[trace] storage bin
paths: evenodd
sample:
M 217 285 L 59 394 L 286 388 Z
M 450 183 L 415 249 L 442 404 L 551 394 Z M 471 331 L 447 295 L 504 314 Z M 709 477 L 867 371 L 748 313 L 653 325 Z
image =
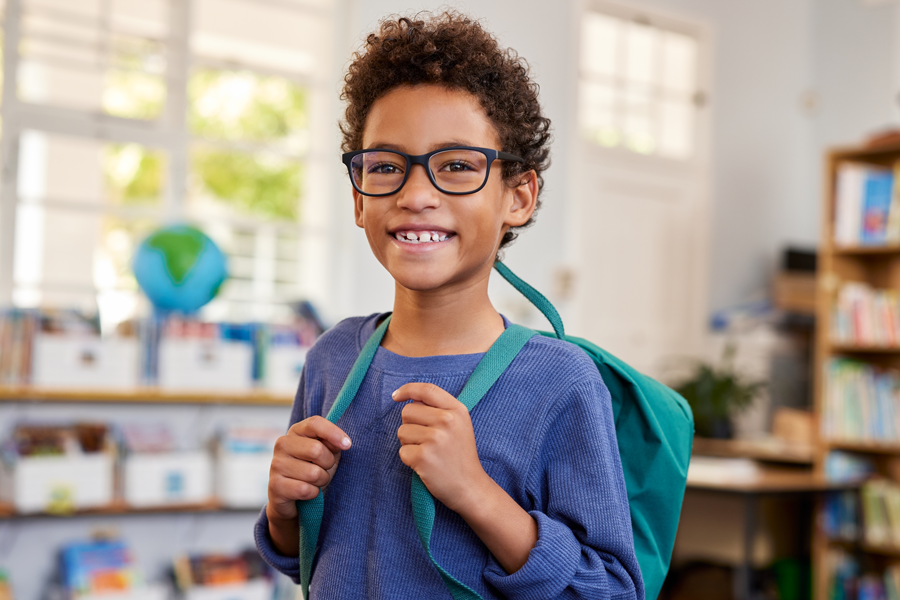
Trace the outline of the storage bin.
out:
M 189 588 L 184 594 L 184 600 L 270 600 L 273 592 L 273 584 L 268 580 L 262 578 L 239 584 L 228 584 L 216 586 L 197 586 Z
M 37 387 L 99 389 L 132 389 L 138 385 L 139 367 L 139 354 L 137 340 L 132 338 L 75 337 L 49 334 L 37 334 L 34 341 L 32 384 Z
M 220 502 L 225 506 L 231 508 L 261 508 L 267 501 L 267 496 L 269 473 L 273 453 L 241 453 L 220 451 L 217 456 L 217 462 L 216 493 Z
M 158 384 L 160 388 L 171 390 L 248 391 L 254 387 L 253 372 L 254 350 L 252 344 L 241 341 L 193 339 L 179 339 L 164 339 L 160 341 L 158 363 Z
M 128 505 L 136 507 L 149 507 L 173 504 L 197 504 L 209 502 L 212 498 L 213 488 L 213 469 L 211 457 L 207 451 L 191 451 L 153 454 L 130 454 L 123 461 L 124 499 Z
M 273 393 L 294 395 L 296 393 L 302 369 L 305 362 L 309 347 L 288 345 L 274 345 L 269 347 L 266 353 L 266 361 L 264 383 L 264 387 Z
M 14 463 L 0 462 L 0 495 L 6 501 L 12 503 L 16 510 L 21 513 L 53 512 L 62 513 L 108 506 L 113 500 L 114 455 L 110 452 L 98 452 L 87 454 L 56 456 L 39 456 L 19 457 Z

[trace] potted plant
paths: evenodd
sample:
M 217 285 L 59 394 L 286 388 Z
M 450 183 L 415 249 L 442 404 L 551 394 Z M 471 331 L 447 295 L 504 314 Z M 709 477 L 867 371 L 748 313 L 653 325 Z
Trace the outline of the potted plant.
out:
M 763 381 L 752 381 L 737 373 L 734 368 L 734 357 L 736 349 L 733 344 L 727 344 L 724 350 L 720 366 L 699 361 L 695 363 L 690 377 L 672 388 L 684 397 L 693 411 L 696 435 L 704 437 L 721 438 L 731 438 L 733 433 L 731 421 L 732 417 L 750 407 L 762 389 L 768 384 Z

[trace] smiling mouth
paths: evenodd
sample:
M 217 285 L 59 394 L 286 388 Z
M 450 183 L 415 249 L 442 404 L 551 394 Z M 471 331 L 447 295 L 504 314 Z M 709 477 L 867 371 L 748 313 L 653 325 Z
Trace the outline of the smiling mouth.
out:
M 397 231 L 392 234 L 394 238 L 401 242 L 411 244 L 436 243 L 445 241 L 455 236 L 456 234 L 439 231 L 412 231 L 405 230 L 401 231 Z

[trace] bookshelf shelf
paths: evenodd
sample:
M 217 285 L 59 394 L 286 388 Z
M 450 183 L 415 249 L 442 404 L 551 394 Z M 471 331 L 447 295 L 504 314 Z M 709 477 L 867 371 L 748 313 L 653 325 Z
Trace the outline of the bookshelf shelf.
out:
M 830 538 L 826 540 L 828 545 L 846 548 L 854 550 L 859 550 L 870 554 L 879 555 L 890 557 L 900 557 L 900 546 L 892 545 L 877 545 L 864 542 L 859 540 L 855 540 L 838 538 Z
M 823 440 L 822 444 L 824 448 L 828 449 L 841 450 L 860 453 L 883 454 L 900 454 L 900 442 L 883 442 L 852 440 Z
M 247 508 L 235 508 L 227 507 L 216 501 L 198 504 L 184 504 L 149 507 L 132 507 L 120 501 L 105 507 L 64 513 L 18 513 L 12 505 L 4 502 L 0 502 L 0 520 L 46 518 L 55 518 L 62 519 L 101 515 L 106 516 L 152 514 L 206 513 L 236 512 L 259 512 L 261 507 Z
M 270 406 L 290 406 L 294 400 L 291 396 L 277 395 L 262 391 L 244 392 L 240 393 L 187 391 L 183 392 L 153 389 L 131 390 L 73 390 L 38 388 L 22 386 L 0 386 L 0 402 L 116 403 L 181 404 L 220 404 Z
M 837 246 L 833 248 L 833 254 L 840 256 L 855 256 L 878 255 L 885 255 L 900 254 L 900 244 L 894 244 L 890 245 L 882 245 L 878 246 L 874 245 L 866 246 Z
M 840 344 L 834 343 L 836 344 L 831 344 L 830 348 L 833 353 L 882 353 L 887 354 L 896 353 L 900 354 L 900 346 L 870 345 Z

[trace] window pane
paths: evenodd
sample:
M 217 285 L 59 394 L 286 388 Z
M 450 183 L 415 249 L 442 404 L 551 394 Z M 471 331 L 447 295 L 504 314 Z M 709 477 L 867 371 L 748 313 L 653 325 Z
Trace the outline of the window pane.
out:
M 101 140 L 57 135 L 38 131 L 24 131 L 21 138 L 18 183 L 18 192 L 21 200 L 28 202 L 63 202 L 84 207 L 110 205 L 159 205 L 165 185 L 165 156 L 163 152 L 135 144 L 112 144 Z
M 308 149 L 307 100 L 305 90 L 301 86 L 279 77 L 258 75 L 248 71 L 224 71 L 202 70 L 193 74 L 189 86 L 190 113 L 189 120 L 192 133 L 209 139 L 276 143 L 281 151 L 293 154 L 304 154 Z
M 586 82 L 582 82 L 580 89 L 581 94 L 580 105 L 582 130 L 588 139 L 607 147 L 617 146 L 621 142 L 619 128 L 615 120 L 615 88 L 610 85 Z
M 270 226 L 262 225 L 256 228 L 226 225 L 222 223 L 211 223 L 207 231 L 229 257 L 230 278 L 223 287 L 218 297 L 203 309 L 203 316 L 210 318 L 223 318 L 239 320 L 267 320 L 286 321 L 290 319 L 291 313 L 288 303 L 296 301 L 300 298 L 298 294 L 300 277 L 298 257 L 290 252 L 296 246 L 291 240 L 297 240 L 297 233 L 286 230 L 276 233 Z
M 299 216 L 300 193 L 303 175 L 302 163 L 275 153 L 249 153 L 199 146 L 195 146 L 191 153 L 191 180 L 189 184 L 189 201 L 191 213 L 199 217 L 206 215 L 237 216 L 245 215 L 268 219 L 297 220 Z
M 629 149 L 642 154 L 652 154 L 656 147 L 656 142 L 654 132 L 655 125 L 654 112 L 654 99 L 648 90 L 634 86 L 623 94 L 625 104 L 624 117 L 622 125 L 625 144 Z
M 658 34 L 657 30 L 647 25 L 635 23 L 629 23 L 626 30 L 626 45 L 625 56 L 626 64 L 625 75 L 628 80 L 648 84 L 654 82 L 655 70 L 655 61 L 658 39 Z
M 661 83 L 665 89 L 692 95 L 696 90 L 697 46 L 696 40 L 685 35 L 668 32 L 663 35 L 663 70 Z
M 616 75 L 616 65 L 618 57 L 619 39 L 621 24 L 619 20 L 608 16 L 596 13 L 588 13 L 583 21 L 581 63 L 584 72 L 591 75 L 611 77 Z
M 21 57 L 19 68 L 19 97 L 26 102 L 56 105 L 132 118 L 153 119 L 161 114 L 165 96 L 167 13 L 168 3 L 163 0 L 117 0 L 110 2 L 65 2 L 61 0 L 25 1 L 23 5 Z

